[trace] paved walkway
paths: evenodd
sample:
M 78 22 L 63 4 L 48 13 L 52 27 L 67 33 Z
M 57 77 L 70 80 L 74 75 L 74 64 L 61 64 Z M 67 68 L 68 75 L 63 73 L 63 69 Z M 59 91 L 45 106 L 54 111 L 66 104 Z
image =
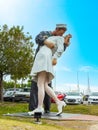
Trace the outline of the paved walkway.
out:
M 81 120 L 94 121 L 98 121 L 98 116 L 88 115 L 81 114 L 79 115 L 73 116 L 68 118 L 68 120 Z

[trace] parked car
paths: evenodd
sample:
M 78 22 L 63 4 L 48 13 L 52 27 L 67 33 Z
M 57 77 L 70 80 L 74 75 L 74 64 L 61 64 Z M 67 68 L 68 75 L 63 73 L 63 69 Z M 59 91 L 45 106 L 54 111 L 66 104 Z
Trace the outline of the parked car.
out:
M 18 88 L 14 89 L 16 88 L 10 88 L 6 90 L 3 96 L 4 101 L 14 101 L 15 94 L 18 92 L 22 91 L 22 89 Z
M 94 104 L 98 104 L 98 92 L 93 92 L 89 95 L 88 102 L 89 103 Z
M 83 96 L 78 92 L 70 92 L 66 93 L 66 96 L 64 100 L 65 100 L 66 104 L 79 104 L 83 103 Z
M 67 94 L 65 94 L 61 92 L 55 91 L 55 95 L 56 94 L 58 99 L 62 101 L 63 101 L 66 95 Z M 52 97 L 51 99 L 51 103 L 55 103 L 54 99 Z
M 28 88 L 22 88 L 24 89 L 20 92 L 15 93 L 14 101 L 24 101 L 29 102 L 30 96 L 30 88 L 26 87 Z

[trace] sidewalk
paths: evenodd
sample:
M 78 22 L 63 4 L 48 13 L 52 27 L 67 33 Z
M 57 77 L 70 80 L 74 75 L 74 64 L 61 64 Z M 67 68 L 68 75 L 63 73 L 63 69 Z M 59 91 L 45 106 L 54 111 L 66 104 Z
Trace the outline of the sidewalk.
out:
M 72 117 L 69 117 L 68 120 L 80 120 L 93 121 L 98 121 L 98 116 L 91 115 L 79 114 L 81 115 L 77 115 L 73 116 L 72 114 Z

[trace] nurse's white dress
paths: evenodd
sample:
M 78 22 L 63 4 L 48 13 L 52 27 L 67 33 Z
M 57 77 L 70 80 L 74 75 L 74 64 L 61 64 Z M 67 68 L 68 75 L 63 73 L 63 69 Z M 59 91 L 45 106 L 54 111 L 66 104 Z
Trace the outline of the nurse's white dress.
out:
M 59 58 L 64 51 L 64 38 L 60 36 L 52 36 L 48 38 L 47 41 L 50 41 L 54 43 L 55 47 L 52 49 L 49 48 L 45 45 L 40 47 L 40 49 L 36 56 L 33 66 L 32 71 L 31 69 L 31 74 L 32 78 L 36 83 L 37 81 L 37 74 L 40 72 L 45 71 L 47 72 L 47 76 L 48 76 L 50 82 L 54 77 L 54 73 L 53 69 L 52 60 L 53 58 L 57 58 L 55 59 Z

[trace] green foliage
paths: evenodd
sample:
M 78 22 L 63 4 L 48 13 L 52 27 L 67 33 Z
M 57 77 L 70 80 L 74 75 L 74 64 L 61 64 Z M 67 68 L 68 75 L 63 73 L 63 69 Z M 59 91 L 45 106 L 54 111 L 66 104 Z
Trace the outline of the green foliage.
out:
M 7 82 L 3 81 L 3 85 L 4 89 L 13 88 L 14 88 L 15 84 L 13 81 L 9 82 Z M 16 86 L 18 88 L 22 85 L 17 83 Z
M 27 32 L 26 35 L 23 31 L 24 28 L 19 26 L 14 26 L 9 29 L 7 25 L 2 26 L 4 27 L 0 27 L 0 99 L 1 101 L 2 91 L 2 84 L 3 76 L 9 74 L 11 75 L 11 78 L 15 80 L 15 84 L 18 78 L 19 79 L 24 78 L 28 76 L 31 70 L 31 68 L 33 64 L 33 51 L 32 46 L 33 48 L 32 37 Z
M 11 81 L 9 82 L 3 81 L 3 87 L 4 89 L 13 88 L 15 87 L 15 82 Z M 28 83 L 21 83 L 23 84 L 18 83 L 16 84 L 16 88 L 20 88 L 21 87 L 22 88 L 27 87 L 31 87 L 31 82 L 26 82 Z
M 7 74 L 11 74 L 13 78 L 18 79 L 23 78 L 21 77 L 26 77 L 30 72 L 33 62 L 33 51 L 32 46 L 33 48 L 33 43 L 31 41 L 32 37 L 27 33 L 28 34 L 24 34 L 23 29 L 23 27 L 21 27 L 17 26 L 17 27 L 14 26 L 11 28 L 9 30 L 7 25 L 4 25 L 0 30 L 1 30 L 0 33 L 0 39 L 1 37 L 0 42 L 0 73 Z

